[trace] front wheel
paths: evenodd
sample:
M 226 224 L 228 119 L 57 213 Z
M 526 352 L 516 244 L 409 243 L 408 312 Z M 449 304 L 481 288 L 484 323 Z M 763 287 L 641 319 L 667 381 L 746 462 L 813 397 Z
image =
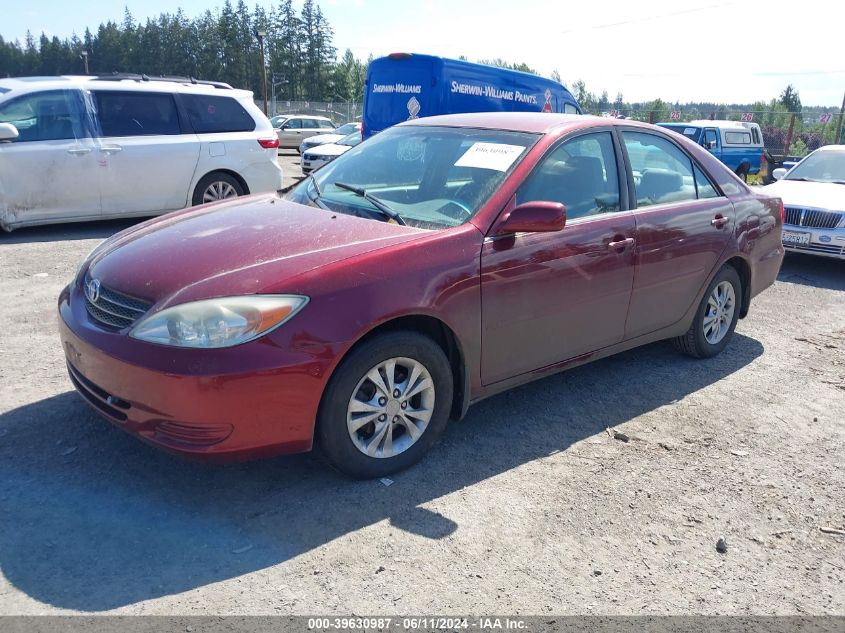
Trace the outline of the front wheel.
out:
M 700 304 L 689 330 L 682 336 L 673 339 L 674 344 L 681 351 L 696 358 L 707 358 L 715 356 L 725 348 L 732 336 L 736 326 L 740 310 L 739 300 L 742 295 L 741 280 L 736 270 L 730 266 L 724 266 L 716 275 L 707 290 Z
M 451 366 L 442 349 L 430 338 L 414 332 L 400 331 L 378 336 L 352 351 L 339 366 L 326 389 L 318 414 L 317 435 L 321 449 L 336 468 L 355 478 L 381 477 L 409 467 L 421 458 L 445 429 L 452 403 L 453 389 Z

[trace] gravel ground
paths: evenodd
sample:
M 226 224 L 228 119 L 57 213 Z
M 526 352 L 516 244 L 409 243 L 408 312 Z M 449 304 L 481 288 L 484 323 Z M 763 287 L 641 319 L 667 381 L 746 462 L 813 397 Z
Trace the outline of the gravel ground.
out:
M 728 349 L 718 358 L 700 362 L 680 356 L 666 343 L 651 345 L 519 388 L 474 406 L 421 464 L 396 476 L 393 484 L 345 481 L 313 454 L 226 467 L 197 465 L 157 452 L 102 421 L 71 391 L 56 333 L 55 299 L 81 259 L 97 242 L 130 223 L 110 222 L 23 230 L 0 236 L 0 382 L 0 614 L 115 613 L 130 614 L 739 614 L 845 614 L 845 536 L 819 529 L 845 529 L 845 262 L 788 256 L 776 285 L 757 298 Z M 625 432 L 631 441 L 613 440 L 607 429 Z M 726 540 L 727 552 L 716 551 L 719 538 Z M 288 174 L 295 158 L 284 157 Z

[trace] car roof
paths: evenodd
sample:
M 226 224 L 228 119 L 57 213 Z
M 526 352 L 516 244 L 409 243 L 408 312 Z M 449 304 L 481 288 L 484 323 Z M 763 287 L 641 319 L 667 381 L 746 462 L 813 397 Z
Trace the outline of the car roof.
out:
M 293 114 L 291 115 L 277 115 L 282 116 L 291 119 L 301 118 L 316 119 L 330 121 L 332 120 L 327 117 L 319 115 L 301 114 Z
M 618 119 L 588 115 L 530 112 L 488 112 L 484 113 L 467 113 L 433 116 L 402 122 L 400 126 L 435 126 L 477 128 L 543 134 L 555 131 L 563 131 L 569 128 L 619 126 L 654 128 L 648 124 L 626 119 Z
M 139 75 L 85 76 L 65 75 L 67 76 L 35 77 L 21 77 L 0 79 L 0 87 L 8 89 L 10 96 L 53 89 L 82 88 L 154 92 L 174 92 L 200 94 L 213 94 L 238 98 L 252 97 L 252 91 L 235 89 L 227 84 L 219 82 L 203 82 L 188 78 L 158 78 Z
M 845 152 L 845 145 L 826 145 L 819 148 L 815 151 Z
M 675 121 L 669 122 L 669 124 L 685 125 L 689 126 L 704 127 L 747 129 L 747 127 L 743 122 L 724 120 L 712 120 L 706 119 L 704 120 L 695 120 L 687 122 Z

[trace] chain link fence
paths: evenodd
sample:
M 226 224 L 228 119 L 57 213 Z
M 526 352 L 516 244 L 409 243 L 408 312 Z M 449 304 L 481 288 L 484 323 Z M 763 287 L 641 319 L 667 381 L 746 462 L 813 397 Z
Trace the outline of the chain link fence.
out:
M 833 109 L 805 109 L 800 112 L 766 111 L 743 111 L 720 108 L 716 112 L 681 108 L 673 109 L 669 106 L 661 110 L 638 109 L 626 109 L 590 112 L 590 114 L 609 117 L 618 117 L 650 123 L 667 122 L 675 122 L 679 123 L 697 120 L 728 120 L 740 122 L 753 122 L 760 125 L 766 150 L 774 157 L 781 160 L 787 156 L 800 157 L 824 145 L 840 143 L 845 129 L 842 113 Z
M 666 122 L 686 122 L 696 120 L 730 120 L 740 122 L 753 122 L 760 125 L 766 149 L 777 162 L 788 156 L 800 157 L 824 145 L 841 142 L 845 127 L 842 114 L 832 109 L 805 109 L 800 112 L 762 111 L 743 111 L 720 108 L 715 111 L 666 107 L 659 110 L 632 108 L 587 112 L 599 116 L 623 118 L 651 123 Z M 275 99 L 268 102 L 269 116 L 289 114 L 304 114 L 328 117 L 337 125 L 360 120 L 362 115 L 362 104 L 354 101 L 294 101 Z M 259 108 L 263 107 L 262 101 L 255 101 Z
M 338 126 L 346 123 L 360 120 L 362 113 L 362 104 L 350 101 L 294 101 L 277 99 L 268 101 L 268 116 L 299 114 L 329 117 Z M 263 101 L 255 100 L 256 106 L 263 109 Z

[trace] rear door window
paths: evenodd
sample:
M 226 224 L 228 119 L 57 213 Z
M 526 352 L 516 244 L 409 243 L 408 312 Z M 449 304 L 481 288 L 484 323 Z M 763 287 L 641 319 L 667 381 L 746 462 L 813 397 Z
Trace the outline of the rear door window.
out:
M 692 161 L 687 155 L 671 142 L 653 134 L 625 131 L 622 135 L 633 173 L 638 207 L 698 199 Z
M 113 91 L 94 91 L 94 96 L 102 137 L 120 137 L 162 135 L 177 135 L 181 133 L 181 127 L 173 94 L 158 93 Z
M 254 120 L 238 101 L 234 98 L 215 95 L 181 94 L 181 99 L 185 106 L 189 119 L 194 130 L 197 134 L 208 133 L 243 132 L 255 130 L 256 125 Z

